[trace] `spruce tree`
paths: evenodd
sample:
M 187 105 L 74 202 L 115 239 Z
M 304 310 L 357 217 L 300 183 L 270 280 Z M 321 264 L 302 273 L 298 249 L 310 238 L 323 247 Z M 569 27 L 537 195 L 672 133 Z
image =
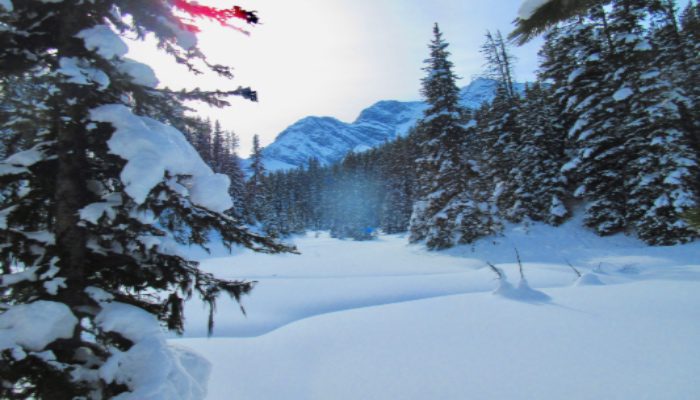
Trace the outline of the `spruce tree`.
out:
M 246 216 L 248 223 L 253 224 L 263 221 L 265 214 L 264 210 L 266 199 L 264 189 L 263 181 L 265 174 L 265 170 L 262 151 L 260 144 L 258 135 L 254 135 L 252 152 L 250 158 L 250 165 L 249 170 L 250 176 L 246 184 Z
M 493 185 L 491 202 L 496 208 L 497 215 L 512 221 L 520 221 L 524 216 L 524 211 L 516 196 L 519 183 L 514 177 L 520 174 L 518 170 L 517 159 L 521 156 L 518 152 L 522 134 L 518 121 L 520 117 L 519 113 L 520 99 L 513 86 L 513 59 L 499 31 L 494 35 L 488 31 L 482 51 L 486 59 L 487 74 L 498 82 L 496 94 L 487 111 L 479 121 L 479 135 L 475 138 L 482 150 L 481 155 L 476 155 L 480 160 L 480 167 L 483 172 L 482 180 Z
M 229 192 L 233 201 L 234 205 L 229 211 L 230 215 L 239 220 L 243 220 L 245 213 L 245 200 L 246 186 L 245 174 L 241 165 L 241 160 L 238 154 L 237 149 L 239 145 L 239 141 L 235 132 L 226 132 L 225 143 L 226 150 L 224 163 L 221 172 L 229 177 L 230 182 Z
M 475 174 L 468 165 L 463 164 L 461 152 L 465 132 L 462 123 L 463 112 L 459 102 L 459 90 L 456 84 L 457 77 L 452 70 L 453 65 L 449 58 L 448 44 L 443 38 L 439 27 L 436 23 L 433 29 L 433 38 L 429 45 L 430 57 L 424 61 L 427 75 L 422 81 L 422 93 L 428 105 L 423 118 L 419 123 L 419 157 L 416 161 L 418 170 L 417 175 L 417 200 L 414 205 L 410 225 L 410 242 L 425 240 L 428 248 L 435 249 L 450 247 L 454 244 L 453 232 L 456 214 L 460 212 L 462 201 L 450 208 L 450 212 L 446 212 L 446 208 L 460 193 L 464 192 L 464 181 L 471 178 Z
M 682 53 L 680 42 L 676 47 L 668 34 L 652 36 L 645 27 L 645 21 L 649 16 L 659 12 L 659 3 L 641 0 L 618 0 L 613 2 L 613 17 L 611 28 L 615 31 L 620 54 L 624 54 L 624 68 L 622 59 L 619 64 L 624 70 L 624 77 L 613 97 L 625 106 L 624 126 L 620 129 L 627 138 L 626 150 L 630 157 L 626 172 L 625 189 L 627 193 L 628 219 L 640 238 L 651 244 L 669 245 L 690 240 L 694 235 L 681 217 L 687 210 L 696 206 L 697 195 L 698 155 L 692 145 L 693 134 L 692 125 L 685 123 L 688 115 L 685 111 L 692 107 L 693 102 L 681 86 L 673 84 L 674 62 L 675 57 L 667 54 Z M 665 14 L 660 27 L 661 32 L 674 30 L 675 17 Z M 667 60 L 663 69 L 658 65 L 661 60 Z
M 557 121 L 555 108 L 549 91 L 538 82 L 526 89 L 525 97 L 522 103 L 519 121 L 521 136 L 517 150 L 516 166 L 511 178 L 519 184 L 515 196 L 523 215 L 533 220 L 546 222 L 555 225 L 562 223 L 570 214 L 566 204 L 568 196 L 565 177 L 560 172 L 565 155 L 565 134 Z
M 223 96 L 237 94 L 254 97 L 249 89 L 209 93 L 181 93 L 155 88 L 155 79 L 147 66 L 124 58 L 127 49 L 120 34 L 141 37 L 153 32 L 160 47 L 191 68 L 205 59 L 195 46 L 194 27 L 178 17 L 177 13 L 217 18 L 224 23 L 233 17 L 256 23 L 257 15 L 239 8 L 220 10 L 180 0 L 111 0 L 92 2 L 23 0 L 0 4 L 0 75 L 5 83 L 11 77 L 28 80 L 31 87 L 46 88 L 7 112 L 18 118 L 21 106 L 46 111 L 29 129 L 28 142 L 16 149 L 0 164 L 0 301 L 3 342 L 0 346 L 0 397 L 7 399 L 43 399 L 110 398 L 122 395 L 145 398 L 134 372 L 144 369 L 164 371 L 163 378 L 178 380 L 178 387 L 194 388 L 161 335 L 157 321 L 177 332 L 183 331 L 183 302 L 195 295 L 211 306 L 209 329 L 213 328 L 213 306 L 222 292 L 237 299 L 251 289 L 253 283 L 221 280 L 198 269 L 198 264 L 177 254 L 176 245 L 206 245 L 209 231 L 217 231 L 226 245 L 238 244 L 269 253 L 288 249 L 267 239 L 248 232 L 222 213 L 231 206 L 226 177 L 212 173 L 179 131 L 157 120 L 180 116 L 182 98 L 199 99 L 218 105 L 227 104 Z M 230 78 L 230 70 L 220 66 L 211 66 L 219 73 Z M 151 349 L 160 357 L 149 357 L 144 351 Z M 160 390 L 163 382 L 147 382 Z

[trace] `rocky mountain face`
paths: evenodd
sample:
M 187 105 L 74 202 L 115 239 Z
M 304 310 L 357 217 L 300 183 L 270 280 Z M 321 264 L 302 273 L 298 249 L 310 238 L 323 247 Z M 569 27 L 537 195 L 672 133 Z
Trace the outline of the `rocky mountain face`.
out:
M 275 141 L 263 150 L 266 169 L 270 171 L 295 168 L 306 164 L 310 157 L 316 157 L 324 166 L 340 160 L 350 151 L 364 151 L 406 134 L 422 116 L 427 105 L 422 102 L 404 102 L 392 100 L 378 102 L 361 112 L 358 118 L 353 123 L 345 123 L 331 117 L 307 117 L 298 121 L 279 134 Z M 497 82 L 488 79 L 480 78 L 473 81 L 460 91 L 460 101 L 463 106 L 474 109 L 479 107 L 484 102 L 494 98 Z M 524 84 L 517 84 L 517 89 L 523 91 Z

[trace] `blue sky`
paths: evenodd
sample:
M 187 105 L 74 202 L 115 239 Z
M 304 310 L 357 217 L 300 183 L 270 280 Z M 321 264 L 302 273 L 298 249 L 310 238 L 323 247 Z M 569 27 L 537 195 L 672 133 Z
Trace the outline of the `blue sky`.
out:
M 220 120 L 225 128 L 233 130 L 242 138 L 240 154 L 247 156 L 254 134 L 259 134 L 263 145 L 271 143 L 282 130 L 304 116 L 317 115 L 332 116 L 344 121 L 353 121 L 361 110 L 382 99 L 415 100 L 420 98 L 419 91 L 423 62 L 428 53 L 427 45 L 431 38 L 433 22 L 438 22 L 449 44 L 456 72 L 463 78 L 459 83 L 462 87 L 482 72 L 483 59 L 479 51 L 486 30 L 500 29 L 506 35 L 510 30 L 521 0 L 296 0 L 244 0 L 232 2 L 221 0 L 201 0 L 200 2 L 221 7 L 235 4 L 258 11 L 263 24 L 252 28 L 250 36 L 212 24 L 204 24 L 199 47 L 215 62 L 234 66 L 237 79 L 231 82 L 211 76 L 191 77 L 164 55 L 155 54 L 149 45 L 135 46 L 132 55 L 151 64 L 164 85 L 176 88 L 234 88 L 239 85 L 250 86 L 259 91 L 260 101 L 257 105 L 236 99 L 232 107 L 220 110 L 201 109 L 203 114 Z M 533 79 L 540 40 L 513 50 L 517 57 L 516 78 L 520 81 Z

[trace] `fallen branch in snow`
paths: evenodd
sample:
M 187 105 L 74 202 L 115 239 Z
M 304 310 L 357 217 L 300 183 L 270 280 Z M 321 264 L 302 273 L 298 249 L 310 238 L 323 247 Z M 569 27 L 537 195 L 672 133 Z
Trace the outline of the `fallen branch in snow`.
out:
M 499 280 L 503 280 L 504 279 L 503 272 L 499 269 L 489 262 L 487 261 L 486 263 L 490 268 L 497 276 Z
M 572 265 L 568 260 L 565 260 L 568 266 L 577 274 L 578 278 L 581 278 L 582 275 L 579 270 Z

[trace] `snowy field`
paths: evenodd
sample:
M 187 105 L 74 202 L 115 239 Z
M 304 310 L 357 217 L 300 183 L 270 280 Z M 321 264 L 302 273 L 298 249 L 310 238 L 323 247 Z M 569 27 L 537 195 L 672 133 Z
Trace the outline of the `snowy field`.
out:
M 383 236 L 372 242 L 339 241 L 322 234 L 293 239 L 303 255 L 262 255 L 245 252 L 231 256 L 215 249 L 210 256 L 197 252 L 204 269 L 222 277 L 252 279 L 259 282 L 252 294 L 244 299 L 247 317 L 243 316 L 234 302 L 223 301 L 219 304 L 214 337 L 206 339 L 206 312 L 200 303 L 189 303 L 186 337 L 170 339 L 172 344 L 188 347 L 205 356 L 212 364 L 208 396 L 209 400 L 346 399 L 700 399 L 700 242 L 683 246 L 651 248 L 625 235 L 602 239 L 577 227 L 581 221 L 573 221 L 558 229 L 539 225 L 512 227 L 502 236 L 443 252 L 429 252 L 399 236 Z M 521 281 L 514 248 L 519 249 L 527 282 Z M 485 262 L 491 262 L 504 272 L 508 282 L 500 281 Z M 584 276 L 580 278 L 567 264 L 575 266 Z

